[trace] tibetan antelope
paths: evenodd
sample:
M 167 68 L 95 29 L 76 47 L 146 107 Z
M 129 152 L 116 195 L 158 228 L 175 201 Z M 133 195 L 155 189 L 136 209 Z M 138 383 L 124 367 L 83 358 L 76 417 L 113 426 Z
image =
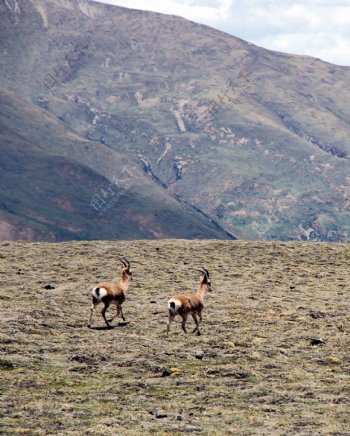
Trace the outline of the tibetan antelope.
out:
M 181 294 L 172 297 L 168 302 L 168 309 L 169 317 L 167 325 L 167 335 L 170 330 L 170 326 L 176 315 L 180 315 L 182 318 L 182 323 L 181 325 L 184 332 L 187 333 L 186 326 L 186 322 L 189 315 L 191 315 L 196 325 L 193 333 L 197 331 L 197 335 L 200 335 L 199 324 L 202 320 L 203 301 L 207 291 L 212 291 L 211 284 L 209 277 L 209 272 L 204 267 L 201 271 L 199 291 L 197 293 Z M 198 321 L 197 314 L 199 318 Z
M 130 281 L 132 280 L 132 273 L 130 270 L 130 262 L 124 258 L 119 260 L 122 262 L 121 271 L 121 279 L 119 283 L 99 283 L 92 291 L 92 303 L 90 316 L 88 326 L 90 328 L 94 311 L 97 305 L 102 302 L 105 305 L 101 312 L 107 327 L 111 327 L 106 318 L 106 311 L 111 304 L 115 304 L 117 312 L 115 316 L 111 320 L 115 319 L 120 314 L 125 323 L 125 318 L 122 309 L 122 304 L 125 300 Z

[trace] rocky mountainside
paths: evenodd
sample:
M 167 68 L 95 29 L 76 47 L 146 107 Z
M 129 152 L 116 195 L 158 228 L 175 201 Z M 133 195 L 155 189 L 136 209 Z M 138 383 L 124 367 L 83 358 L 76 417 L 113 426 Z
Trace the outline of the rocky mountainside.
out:
M 0 89 L 0 108 L 1 192 L 0 239 L 18 239 L 36 241 L 56 241 L 76 239 L 147 239 L 172 237 L 179 238 L 208 238 L 231 239 L 231 235 L 223 230 L 212 220 L 180 201 L 175 199 L 148 177 L 127 157 L 110 149 L 104 145 L 84 139 L 68 128 L 59 120 L 46 111 L 19 98 L 14 94 Z
M 28 0 L 7 0 L 0 4 L 1 144 L 1 168 L 0 235 L 47 240 L 138 237 L 189 237 L 267 239 L 293 239 L 350 241 L 350 179 L 349 168 L 350 146 L 350 68 L 336 66 L 306 56 L 292 56 L 265 50 L 224 33 L 177 17 L 111 6 L 83 0 Z

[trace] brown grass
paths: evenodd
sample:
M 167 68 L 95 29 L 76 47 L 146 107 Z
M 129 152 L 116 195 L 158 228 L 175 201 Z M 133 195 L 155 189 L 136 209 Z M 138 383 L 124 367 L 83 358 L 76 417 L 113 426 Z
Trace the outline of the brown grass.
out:
M 0 360 L 1 382 L 0 430 L 3 434 L 76 435 L 173 434 L 177 433 L 241 435 L 260 434 L 334 434 L 349 435 L 350 386 L 349 321 L 350 257 L 349 246 L 344 244 L 269 243 L 206 241 L 137 241 L 133 242 L 79 242 L 55 244 L 33 243 L 1 243 L 0 336 Z M 86 328 L 90 306 L 89 288 L 101 280 L 111 280 L 116 274 L 120 254 L 129 257 L 135 277 L 123 309 L 129 323 L 107 331 L 98 309 L 92 325 L 101 329 Z M 182 333 L 178 320 L 173 326 L 170 336 L 166 337 L 167 299 L 175 293 L 197 289 L 199 274 L 191 269 L 203 265 L 210 270 L 214 292 L 207 295 L 201 337 Z M 311 340 L 321 338 L 324 342 L 311 346 Z M 55 289 L 44 289 L 51 284 Z

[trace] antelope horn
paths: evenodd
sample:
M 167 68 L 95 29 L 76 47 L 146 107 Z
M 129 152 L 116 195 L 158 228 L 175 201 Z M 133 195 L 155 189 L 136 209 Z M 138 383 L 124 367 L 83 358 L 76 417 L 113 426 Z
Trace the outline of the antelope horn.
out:
M 208 270 L 203 267 L 202 268 L 207 276 L 208 280 L 209 278 L 209 274 Z
M 208 280 L 209 278 L 209 273 L 206 269 L 202 267 L 202 269 L 196 269 L 194 270 L 200 272 L 204 275 L 207 276 Z
M 130 263 L 125 257 L 123 258 L 127 265 L 126 265 L 129 270 L 130 268 Z
M 122 264 L 125 266 L 123 267 L 127 267 L 127 265 L 123 259 L 121 258 L 118 259 L 122 262 Z

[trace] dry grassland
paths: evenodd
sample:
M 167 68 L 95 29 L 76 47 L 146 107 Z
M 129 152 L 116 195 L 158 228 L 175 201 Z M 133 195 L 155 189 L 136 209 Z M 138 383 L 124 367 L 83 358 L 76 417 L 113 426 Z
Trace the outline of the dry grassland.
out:
M 350 313 L 349 308 L 350 272 L 350 246 L 345 244 L 269 243 L 226 241 L 166 241 L 40 243 L 0 243 L 0 292 L 0 434 L 61 435 L 113 435 L 162 434 L 244 435 L 257 434 L 350 435 Z M 114 321 L 115 329 L 106 329 L 98 308 L 91 329 L 86 328 L 90 306 L 89 288 L 100 281 L 113 279 L 119 266 L 117 258 L 123 255 L 130 260 L 134 276 L 124 308 L 126 326 Z M 167 299 L 175 293 L 198 289 L 199 274 L 192 269 L 203 266 L 209 269 L 214 291 L 206 296 L 201 336 L 182 333 L 179 318 L 172 326 L 171 334 L 166 337 Z M 193 322 L 190 318 L 188 325 L 192 330 Z

